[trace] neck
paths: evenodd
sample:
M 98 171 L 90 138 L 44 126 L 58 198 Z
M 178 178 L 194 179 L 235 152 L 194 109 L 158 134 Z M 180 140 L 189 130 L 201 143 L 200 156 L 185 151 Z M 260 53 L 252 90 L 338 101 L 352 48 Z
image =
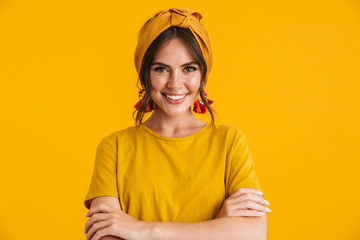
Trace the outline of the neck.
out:
M 180 116 L 171 116 L 167 115 L 160 111 L 154 110 L 154 111 L 150 117 L 144 122 L 144 125 L 157 132 L 164 132 L 173 133 L 177 132 L 182 131 L 185 129 L 203 127 L 206 123 L 196 118 L 193 114 L 189 108 L 189 111 L 185 113 Z

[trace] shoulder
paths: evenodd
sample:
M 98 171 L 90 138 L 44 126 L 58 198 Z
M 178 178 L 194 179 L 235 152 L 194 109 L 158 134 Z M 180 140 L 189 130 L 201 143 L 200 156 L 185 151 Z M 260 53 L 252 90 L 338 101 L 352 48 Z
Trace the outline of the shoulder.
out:
M 109 134 L 104 136 L 101 141 L 105 141 L 112 142 L 117 141 L 123 138 L 127 138 L 134 135 L 136 132 L 136 128 L 132 126 L 133 127 L 128 127 L 124 129 L 116 131 L 113 132 Z
M 129 145 L 135 137 L 136 132 L 136 128 L 134 127 L 129 127 L 124 129 L 112 132 L 108 134 L 101 138 L 100 142 L 98 144 L 98 148 L 103 149 L 118 149 L 119 146 L 124 146 L 122 147 L 129 146 Z
M 232 125 L 224 124 L 215 124 L 214 128 L 213 129 L 211 139 L 216 141 L 220 144 L 224 146 L 229 149 L 233 149 L 237 147 L 238 146 L 243 146 L 247 145 L 247 138 L 245 134 L 237 127 Z
M 244 138 L 246 137 L 244 133 L 237 127 L 232 125 L 224 124 L 215 124 L 214 128 L 214 132 L 216 133 L 223 134 L 229 137 L 240 138 Z

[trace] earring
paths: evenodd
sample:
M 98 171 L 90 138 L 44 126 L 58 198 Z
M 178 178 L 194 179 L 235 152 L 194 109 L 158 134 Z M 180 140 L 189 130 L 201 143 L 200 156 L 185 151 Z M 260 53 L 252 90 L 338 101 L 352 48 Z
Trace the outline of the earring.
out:
M 136 108 L 137 110 L 142 103 L 142 99 L 145 92 L 145 90 L 143 87 L 139 92 L 139 100 L 134 106 L 135 110 Z M 151 100 L 149 104 L 146 106 L 145 111 L 146 112 L 150 112 L 155 109 L 154 104 L 155 103 Z
M 201 99 L 197 99 L 194 103 L 193 111 L 196 113 L 203 114 L 207 113 L 207 109 L 205 104 L 203 103 Z M 214 102 L 206 97 L 209 95 L 207 94 L 204 89 L 203 93 L 204 92 L 205 99 L 208 103 L 210 105 Z

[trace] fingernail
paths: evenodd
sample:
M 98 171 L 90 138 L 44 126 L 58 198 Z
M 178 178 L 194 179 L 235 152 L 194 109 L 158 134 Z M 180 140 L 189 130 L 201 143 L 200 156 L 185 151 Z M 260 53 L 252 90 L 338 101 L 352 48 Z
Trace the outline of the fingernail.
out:
M 84 218 L 86 218 L 88 213 L 89 212 L 86 213 Z
M 260 215 L 265 215 L 265 213 L 263 212 L 259 212 Z
M 267 205 L 270 205 L 270 203 L 266 200 L 264 200 Z
M 269 208 L 265 207 L 268 212 L 272 212 Z
M 257 190 L 256 190 L 259 194 L 263 195 L 263 193 Z

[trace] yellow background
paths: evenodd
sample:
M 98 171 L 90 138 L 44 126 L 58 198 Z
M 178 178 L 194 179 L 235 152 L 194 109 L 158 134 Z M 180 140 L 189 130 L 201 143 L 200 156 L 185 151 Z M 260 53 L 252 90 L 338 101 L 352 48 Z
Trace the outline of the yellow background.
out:
M 185 6 L 198 10 L 204 17 L 203 22 L 209 33 L 213 49 L 214 63 L 207 90 L 217 112 L 217 122 L 235 125 L 247 135 L 262 187 L 273 212 L 268 214 L 268 240 L 333 239 L 360 240 L 360 173 L 359 169 L 360 103 L 360 2 L 356 0 L 286 1 L 196 1 L 191 0 L 167 1 L 92 1 L 1 0 L 0 5 L 0 107 L 1 114 L 0 219 L 0 239 L 9 240 L 32 239 L 82 239 L 86 211 L 83 202 L 91 177 L 96 147 L 103 136 L 133 124 L 132 107 L 137 100 L 136 75 L 133 59 L 137 33 L 143 23 L 155 13 L 173 6 Z

